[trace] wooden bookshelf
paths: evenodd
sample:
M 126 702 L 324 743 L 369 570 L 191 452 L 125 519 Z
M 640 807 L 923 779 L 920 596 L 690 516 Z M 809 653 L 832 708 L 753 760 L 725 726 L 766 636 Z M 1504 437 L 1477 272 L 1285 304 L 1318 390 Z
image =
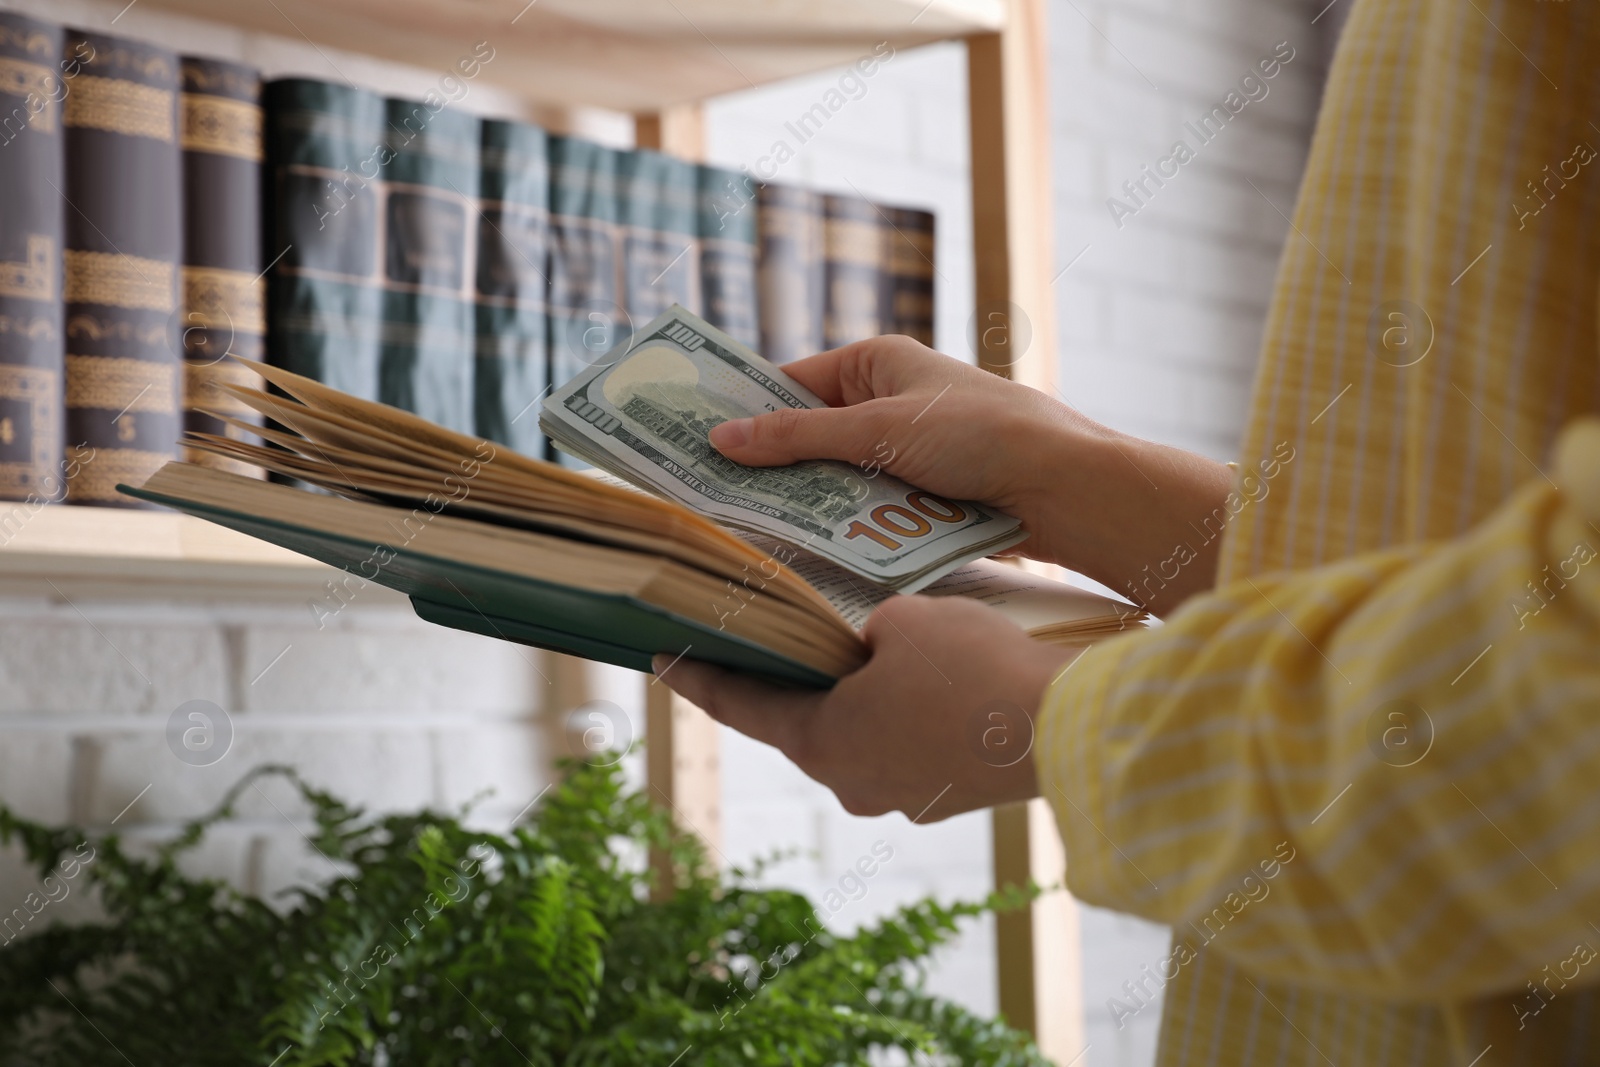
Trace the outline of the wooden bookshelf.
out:
M 495 54 L 478 76 L 545 105 L 582 105 L 631 112 L 652 111 L 851 62 L 883 40 L 899 48 L 998 30 L 1005 20 L 1005 0 L 232 0 L 147 0 L 151 5 L 198 17 L 441 70 L 451 69 L 478 41 L 488 42 Z
M 73 594 L 74 590 L 105 593 L 216 597 L 235 593 L 268 598 L 300 598 L 318 590 L 339 571 L 319 562 L 225 528 L 192 517 L 161 511 L 61 505 L 0 505 L 0 579 L 9 593 Z
M 1045 0 L 147 0 L 147 5 L 207 20 L 447 72 L 483 41 L 495 50 L 477 77 L 520 95 L 546 115 L 582 105 L 632 113 L 639 143 L 692 158 L 700 156 L 703 130 L 698 103 L 714 96 L 849 64 L 885 41 L 899 49 L 941 41 L 965 41 L 968 62 L 976 307 L 986 327 L 1015 306 L 1025 310 L 1033 342 L 1018 355 L 1008 331 L 980 331 L 980 365 L 1048 390 L 1054 361 Z M 0 505 L 0 578 L 9 589 L 126 587 L 217 596 L 235 589 L 262 596 L 307 595 L 336 572 L 315 562 L 184 516 L 59 506 L 26 510 Z M 1060 1064 L 1078 1063 L 1084 1047 L 1075 902 L 1059 893 L 998 921 L 999 1008 L 1012 1024 L 1034 1031 L 1044 1052 Z M 650 788 L 716 845 L 720 831 L 716 728 L 703 714 L 656 686 L 646 688 Z M 1037 801 L 995 811 L 992 862 L 997 882 L 1059 883 L 1064 868 L 1061 847 L 1048 806 Z M 576 704 L 579 686 L 561 686 Z

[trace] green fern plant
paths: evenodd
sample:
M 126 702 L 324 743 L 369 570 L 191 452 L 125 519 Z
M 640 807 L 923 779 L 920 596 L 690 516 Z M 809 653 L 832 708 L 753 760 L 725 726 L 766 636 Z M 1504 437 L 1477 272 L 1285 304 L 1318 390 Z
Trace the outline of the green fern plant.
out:
M 319 1065 L 538 1067 L 866 1064 L 883 1049 L 901 1049 L 916 1062 L 1048 1067 L 1024 1035 L 924 991 L 921 966 L 966 918 L 1027 900 L 1025 891 L 965 904 L 918 903 L 848 938 L 826 932 L 809 900 L 793 892 L 753 887 L 745 873 L 715 874 L 696 840 L 625 785 L 618 767 L 574 764 L 533 815 L 505 834 L 479 833 L 452 817 L 428 812 L 369 818 L 281 767 L 258 768 L 233 788 L 218 809 L 145 858 L 129 854 L 115 835 L 86 841 L 78 829 L 41 827 L 0 808 L 0 841 L 18 841 L 42 875 L 87 846 L 95 851 L 78 876 L 97 888 L 107 919 L 95 924 L 45 926 L 0 948 L 0 1064 L 48 1067 L 102 1063 L 292 1067 Z M 277 910 L 218 881 L 185 877 L 176 863 L 261 775 L 283 775 L 295 784 L 315 815 L 314 845 L 341 870 L 325 886 L 301 888 Z M 657 893 L 641 857 L 651 848 L 665 850 L 677 875 L 670 894 Z

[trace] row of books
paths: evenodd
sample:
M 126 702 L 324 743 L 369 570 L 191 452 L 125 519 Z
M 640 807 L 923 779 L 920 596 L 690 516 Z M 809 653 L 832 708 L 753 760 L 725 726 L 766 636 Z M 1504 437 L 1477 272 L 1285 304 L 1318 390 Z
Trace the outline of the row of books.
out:
M 214 385 L 251 377 L 225 353 L 268 362 L 535 456 L 551 456 L 537 423 L 537 400 L 676 302 L 780 362 L 882 332 L 933 340 L 933 215 L 775 183 L 645 150 L 618 150 L 525 123 L 468 116 L 435 92 L 416 102 L 307 78 L 269 81 L 240 65 L 0 12 L 0 385 L 0 499 L 118 504 L 117 482 L 137 483 L 179 452 L 182 429 L 241 437 L 254 416 Z M 454 84 L 474 78 L 493 53 L 487 44 L 459 63 Z

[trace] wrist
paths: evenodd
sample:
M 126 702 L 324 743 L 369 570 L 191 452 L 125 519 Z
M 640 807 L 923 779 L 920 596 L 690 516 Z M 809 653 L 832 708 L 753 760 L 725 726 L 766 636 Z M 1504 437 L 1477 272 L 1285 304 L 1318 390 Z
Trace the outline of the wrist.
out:
M 1112 502 L 1100 559 L 1105 576 L 1096 578 L 1159 616 L 1168 614 L 1189 597 L 1214 587 L 1221 530 L 1229 515 L 1223 504 L 1234 482 L 1234 472 L 1225 464 L 1173 447 L 1136 439 L 1124 444 L 1126 474 L 1111 495 Z
M 1014 699 L 990 702 L 979 740 L 983 766 L 974 768 L 981 774 L 982 783 L 973 783 L 975 793 L 982 795 L 987 806 L 1025 801 L 1041 795 L 1036 756 L 1040 713 L 1052 685 L 1088 647 L 1084 646 L 1057 645 L 1030 639 L 1013 646 L 1015 653 L 1005 674 L 1011 681 L 1010 691 Z M 1012 758 L 1009 752 L 1021 743 L 1021 757 Z
M 1191 595 L 1214 585 L 1218 536 L 1202 536 L 1233 485 L 1233 473 L 1226 465 L 1180 449 L 1120 433 L 1086 420 L 1062 424 L 1046 437 L 1046 452 L 1033 475 L 1041 480 L 1036 498 L 1047 503 L 1035 519 L 1041 529 L 1040 556 L 1090 577 L 1162 616 Z

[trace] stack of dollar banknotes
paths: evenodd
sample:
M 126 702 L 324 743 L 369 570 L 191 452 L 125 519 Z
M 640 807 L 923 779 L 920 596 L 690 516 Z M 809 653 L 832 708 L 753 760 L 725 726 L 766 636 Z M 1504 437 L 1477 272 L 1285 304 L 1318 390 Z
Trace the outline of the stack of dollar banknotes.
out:
M 170 462 L 140 487 L 118 487 L 131 496 L 184 511 L 305 554 L 406 594 L 421 617 L 450 626 L 646 671 L 654 654 L 685 655 L 790 683 L 824 686 L 865 662 L 860 628 L 884 598 L 913 591 L 980 598 L 1037 639 L 1081 644 L 1144 623 L 1140 609 L 985 558 L 1024 539 L 1018 520 L 971 502 L 943 499 L 869 466 L 815 460 L 772 469 L 742 466 L 723 457 L 708 441 L 711 428 L 729 419 L 823 403 L 781 370 L 680 307 L 674 307 L 545 399 L 539 422 L 558 447 L 600 469 L 576 471 L 516 453 L 274 367 L 249 364 L 283 395 L 237 386 L 224 388 L 270 420 L 265 429 L 213 414 L 265 443 L 192 433 L 188 445 L 281 475 L 279 485 L 192 463 Z

